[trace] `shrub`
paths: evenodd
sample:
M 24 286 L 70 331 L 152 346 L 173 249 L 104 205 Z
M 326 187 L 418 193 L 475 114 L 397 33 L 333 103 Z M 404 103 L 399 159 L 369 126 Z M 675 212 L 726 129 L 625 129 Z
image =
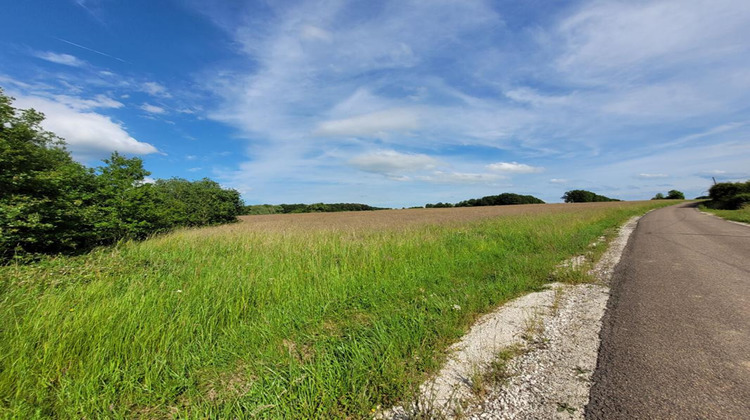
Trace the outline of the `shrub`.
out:
M 709 196 L 711 200 L 710 206 L 718 209 L 735 210 L 740 208 L 748 202 L 747 198 L 750 193 L 750 181 L 745 182 L 729 183 L 718 183 L 713 185 L 709 190 Z

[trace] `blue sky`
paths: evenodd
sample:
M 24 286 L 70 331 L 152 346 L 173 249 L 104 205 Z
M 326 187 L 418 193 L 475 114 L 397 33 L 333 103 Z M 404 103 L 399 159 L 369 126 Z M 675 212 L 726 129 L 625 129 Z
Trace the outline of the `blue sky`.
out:
M 16 98 L 16 107 L 38 109 L 47 115 L 46 127 L 64 137 L 76 159 L 94 167 L 113 150 L 142 158 L 154 177 L 211 178 L 240 191 L 247 203 L 354 202 L 393 207 L 449 202 L 505 192 L 531 194 L 555 203 L 566 190 L 580 188 L 623 199 L 648 199 L 657 193 L 679 188 L 689 196 L 704 194 L 714 177 L 723 182 L 750 179 L 750 2 L 743 0 L 606 1 L 428 0 L 368 1 L 26 0 L 5 3 L 0 19 L 0 87 Z

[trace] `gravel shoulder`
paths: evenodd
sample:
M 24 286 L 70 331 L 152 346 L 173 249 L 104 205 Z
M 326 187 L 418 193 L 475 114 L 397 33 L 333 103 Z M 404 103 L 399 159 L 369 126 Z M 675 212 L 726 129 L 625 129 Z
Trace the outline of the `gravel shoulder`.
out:
M 546 290 L 529 294 L 511 301 L 481 318 L 462 339 L 450 348 L 448 360 L 439 373 L 420 387 L 421 398 L 409 406 L 391 408 L 375 416 L 382 419 L 445 418 L 496 419 L 583 418 L 585 406 L 588 402 L 592 374 L 596 368 L 601 322 L 609 296 L 609 281 L 632 232 L 639 218 L 632 218 L 622 227 L 592 271 L 598 281 L 593 284 L 573 285 L 554 283 Z M 508 354 L 511 349 L 516 356 L 499 365 L 498 355 Z M 570 263 L 575 264 L 578 259 L 574 258 Z

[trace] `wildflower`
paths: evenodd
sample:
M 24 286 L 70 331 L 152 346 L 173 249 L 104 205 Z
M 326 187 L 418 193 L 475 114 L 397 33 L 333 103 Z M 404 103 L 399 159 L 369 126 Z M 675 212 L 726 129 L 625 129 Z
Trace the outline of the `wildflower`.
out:
M 452 307 L 452 309 L 456 311 L 460 311 L 461 310 L 461 306 L 457 304 L 454 304 Z

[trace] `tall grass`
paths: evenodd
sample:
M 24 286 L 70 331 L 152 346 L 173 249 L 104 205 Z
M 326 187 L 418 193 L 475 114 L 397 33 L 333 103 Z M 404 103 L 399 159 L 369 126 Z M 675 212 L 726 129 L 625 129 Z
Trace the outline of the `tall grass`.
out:
M 555 266 L 631 216 L 665 204 L 648 202 L 568 206 L 538 214 L 517 214 L 481 220 L 461 221 L 463 209 L 454 209 L 457 220 L 376 228 L 354 226 L 307 229 L 289 224 L 285 229 L 260 229 L 249 223 L 225 227 L 181 231 L 139 243 L 127 243 L 74 258 L 54 258 L 29 266 L 0 267 L 0 413 L 3 417 L 124 418 L 252 418 L 306 418 L 365 417 L 377 406 L 386 406 L 409 397 L 418 384 L 439 367 L 446 347 L 460 337 L 477 316 L 518 295 L 542 287 Z M 382 212 L 361 217 L 398 217 L 399 213 Z
M 740 209 L 736 210 L 724 210 L 714 209 L 701 205 L 700 208 L 703 211 L 711 213 L 725 219 L 740 222 L 746 223 L 750 223 L 750 206 L 746 206 Z

